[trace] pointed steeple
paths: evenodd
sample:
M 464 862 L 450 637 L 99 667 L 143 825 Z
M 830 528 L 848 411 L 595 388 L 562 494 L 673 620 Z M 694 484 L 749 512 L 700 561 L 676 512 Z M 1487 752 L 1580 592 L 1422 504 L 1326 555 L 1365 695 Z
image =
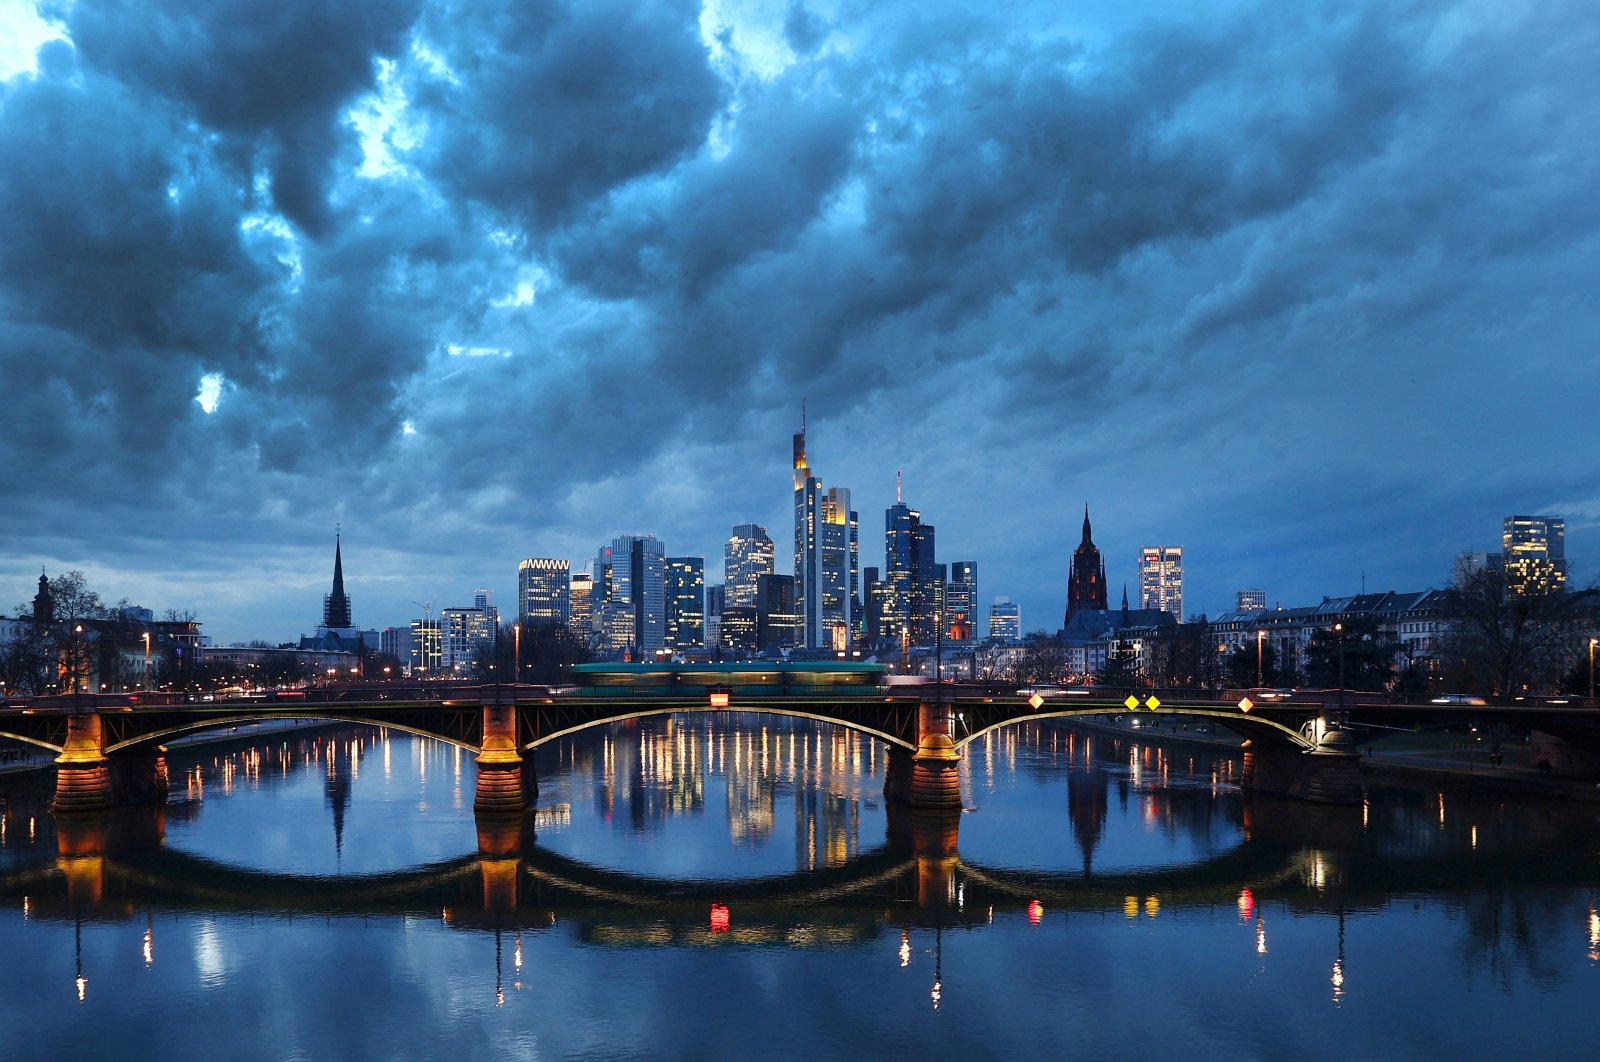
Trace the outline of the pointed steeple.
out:
M 1124 582 L 1122 590 L 1122 597 L 1121 608 L 1123 613 L 1126 614 L 1129 610 L 1129 602 L 1126 582 Z
M 1082 529 L 1082 544 L 1087 545 L 1092 544 L 1091 535 L 1091 528 L 1088 505 L 1086 501 Z
M 336 528 L 336 547 L 332 591 L 325 599 L 322 627 L 328 629 L 348 629 L 353 627 L 349 597 L 345 591 L 342 570 L 342 545 L 340 532 Z

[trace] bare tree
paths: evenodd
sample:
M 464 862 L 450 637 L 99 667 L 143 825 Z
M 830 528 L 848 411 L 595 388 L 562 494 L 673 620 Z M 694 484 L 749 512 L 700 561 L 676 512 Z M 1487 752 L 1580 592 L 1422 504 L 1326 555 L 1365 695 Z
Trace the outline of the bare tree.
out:
M 1569 638 L 1561 619 L 1566 596 L 1560 591 L 1531 589 L 1519 593 L 1500 567 L 1471 565 L 1464 556 L 1457 562 L 1450 589 L 1448 612 L 1449 626 L 1442 641 L 1441 661 L 1447 682 L 1464 692 L 1501 696 L 1542 688 L 1553 682 L 1560 669 Z

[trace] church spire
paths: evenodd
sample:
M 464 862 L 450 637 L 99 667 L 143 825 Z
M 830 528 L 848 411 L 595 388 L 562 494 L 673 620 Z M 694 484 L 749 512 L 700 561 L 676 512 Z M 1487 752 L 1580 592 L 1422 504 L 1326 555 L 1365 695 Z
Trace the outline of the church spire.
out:
M 1086 501 L 1082 529 L 1082 544 L 1091 544 L 1091 529 L 1088 505 Z
M 349 597 L 345 591 L 342 569 L 342 552 L 341 533 L 336 528 L 336 546 L 332 590 L 325 599 L 324 606 L 323 627 L 329 629 L 348 629 L 353 627 Z

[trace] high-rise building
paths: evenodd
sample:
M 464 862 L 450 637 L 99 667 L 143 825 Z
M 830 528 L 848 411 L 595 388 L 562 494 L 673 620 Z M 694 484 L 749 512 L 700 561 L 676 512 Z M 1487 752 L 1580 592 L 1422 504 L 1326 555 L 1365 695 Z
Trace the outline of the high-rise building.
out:
M 521 623 L 567 624 L 571 618 L 571 585 L 570 562 L 564 559 L 540 558 L 527 558 L 518 563 L 518 618 Z
M 665 610 L 665 646 L 675 651 L 696 648 L 704 644 L 705 615 L 704 590 L 704 559 L 699 557 L 679 557 L 666 559 L 664 592 Z
M 868 645 L 874 645 L 885 636 L 884 619 L 890 600 L 890 588 L 888 583 L 880 578 L 880 570 L 876 567 L 866 567 L 863 572 L 863 580 L 865 613 L 863 635 Z
M 1014 644 L 1021 641 L 1020 605 L 1010 601 L 1009 597 L 1002 596 L 996 598 L 990 609 L 990 637 L 997 642 L 1008 644 Z
M 439 667 L 449 670 L 466 670 L 476 659 L 479 646 L 493 643 L 497 633 L 487 607 L 457 607 L 442 609 L 436 622 L 440 641 L 440 656 Z
M 569 628 L 581 638 L 587 639 L 594 632 L 593 619 L 593 578 L 588 572 L 579 572 L 571 576 L 569 587 Z
M 423 618 L 412 621 L 409 643 L 409 656 L 405 659 L 411 672 L 436 672 L 443 667 L 443 645 L 440 619 Z
M 801 617 L 801 637 L 804 648 L 847 649 L 859 625 L 858 575 L 858 515 L 851 509 L 850 490 L 837 487 L 824 491 L 820 480 L 812 474 L 807 457 L 804 415 L 801 430 L 793 436 L 794 484 L 796 609 Z
M 706 586 L 705 609 L 704 643 L 707 647 L 720 646 L 719 626 L 721 615 L 724 610 L 726 597 L 724 583 Z
M 748 656 L 754 654 L 758 649 L 759 622 L 758 609 L 754 606 L 735 606 L 729 605 L 721 612 L 718 628 L 718 645 L 725 651 L 738 656 Z
M 651 657 L 665 646 L 665 552 L 663 543 L 652 536 L 622 535 L 598 552 L 596 566 L 597 576 L 603 573 L 605 578 L 604 604 L 601 611 L 609 649 L 629 651 L 636 659 Z
M 1141 608 L 1162 610 L 1169 613 L 1179 622 L 1183 622 L 1183 550 L 1181 546 L 1148 546 L 1140 550 L 1137 568 Z
M 758 576 L 775 572 L 775 547 L 764 527 L 753 523 L 735 525 L 725 547 L 725 580 L 726 604 L 730 606 L 755 605 L 756 581 Z
M 1082 531 L 1082 539 L 1072 556 L 1070 566 L 1067 603 L 1063 627 L 1069 626 L 1073 613 L 1080 610 L 1107 611 L 1107 592 L 1104 563 L 1099 550 L 1092 541 L 1090 519 L 1086 503 Z
M 1540 593 L 1563 589 L 1566 581 L 1567 571 L 1564 545 L 1565 531 L 1564 519 L 1559 517 L 1514 515 L 1503 518 L 1502 551 L 1508 585 L 1519 593 Z
M 345 590 L 342 570 L 341 535 L 336 531 L 336 549 L 331 593 L 325 596 L 322 621 L 319 627 L 319 633 L 325 633 L 329 631 L 346 631 L 354 629 L 350 600 Z
M 1266 610 L 1266 596 L 1264 590 L 1257 588 L 1247 588 L 1237 591 L 1236 598 L 1236 610 L 1240 612 L 1252 612 Z
M 932 645 L 938 639 L 938 619 L 944 594 L 944 581 L 935 558 L 936 544 L 934 525 L 922 523 L 921 514 L 899 500 L 885 512 L 885 605 L 881 634 L 897 639 L 908 629 L 912 645 Z
M 950 564 L 949 579 L 946 584 L 943 611 L 945 618 L 945 640 L 958 645 L 970 643 L 979 639 L 977 609 L 978 592 L 977 583 L 977 566 L 975 561 L 957 561 Z
M 756 607 L 758 616 L 757 649 L 792 648 L 798 639 L 799 617 L 796 609 L 793 577 L 768 573 L 758 577 Z

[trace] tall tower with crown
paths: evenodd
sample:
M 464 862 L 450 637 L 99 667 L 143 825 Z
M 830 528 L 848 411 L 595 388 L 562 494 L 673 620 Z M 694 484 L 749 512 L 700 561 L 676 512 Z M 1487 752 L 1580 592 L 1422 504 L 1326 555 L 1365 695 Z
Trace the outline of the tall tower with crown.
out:
M 1104 563 L 1100 552 L 1092 540 L 1088 507 L 1086 503 L 1082 529 L 1082 539 L 1072 556 L 1070 567 L 1066 609 L 1063 627 L 1069 625 L 1074 612 L 1081 610 L 1107 610 L 1108 604 Z

